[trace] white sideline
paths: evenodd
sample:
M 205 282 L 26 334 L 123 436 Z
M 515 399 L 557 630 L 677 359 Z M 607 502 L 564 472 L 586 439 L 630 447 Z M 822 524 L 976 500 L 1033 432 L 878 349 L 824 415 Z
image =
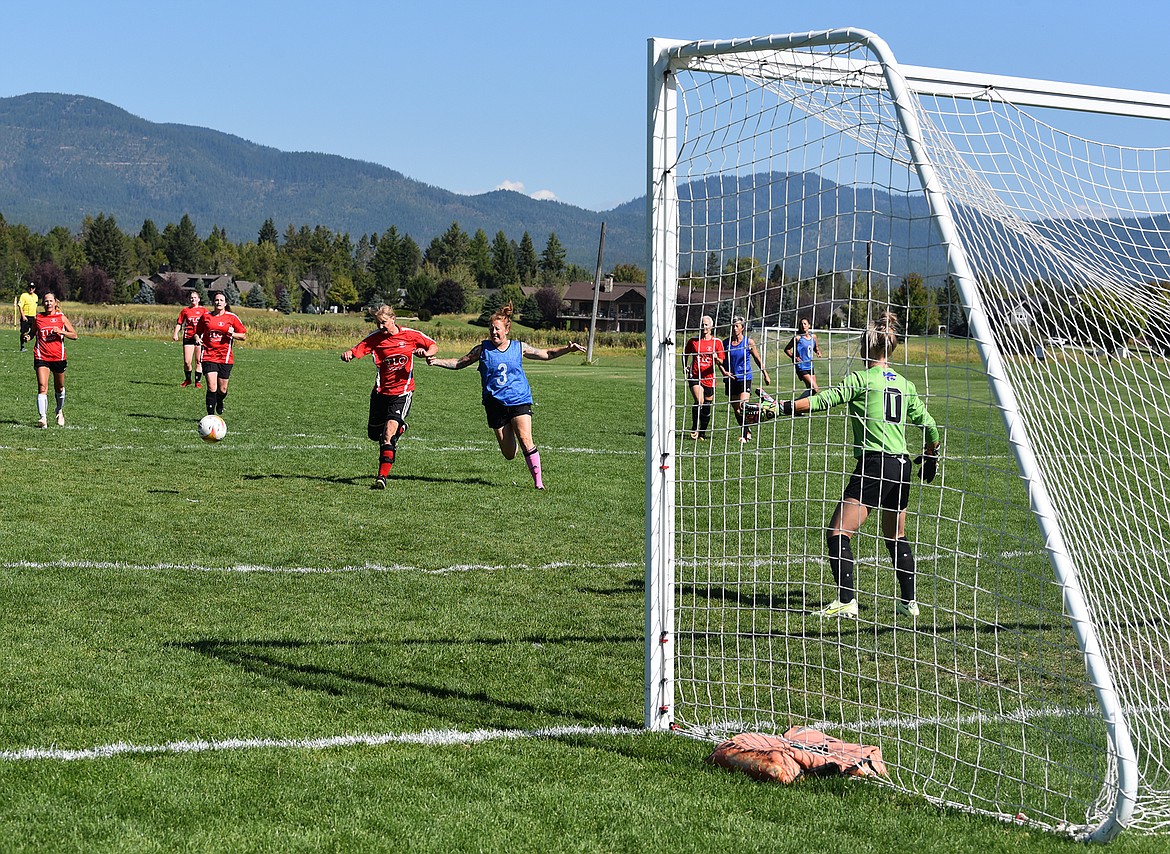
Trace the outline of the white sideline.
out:
M 552 739 L 569 736 L 617 735 L 639 735 L 646 731 L 622 727 L 599 727 L 564 726 L 524 730 L 475 730 L 467 732 L 455 730 L 429 730 L 413 733 L 357 734 L 308 739 L 275 739 L 267 738 L 178 741 L 152 745 L 139 745 L 121 742 L 84 749 L 28 748 L 0 750 L 0 761 L 12 762 L 38 760 L 76 761 L 102 759 L 128 755 L 184 754 L 206 752 L 266 749 L 319 750 L 355 746 L 377 746 L 395 744 L 442 746 L 479 744 L 492 741 L 537 738 Z
M 490 572 L 517 571 L 550 571 L 568 568 L 613 569 L 639 568 L 645 565 L 640 562 L 621 562 L 609 563 L 561 561 L 538 565 L 518 564 L 508 565 L 460 564 L 432 569 L 426 569 L 409 565 L 383 565 L 370 563 L 337 567 L 279 567 L 247 564 L 218 567 L 210 567 L 192 564 L 179 564 L 165 563 L 146 565 L 123 562 L 83 561 L 57 561 L 51 562 L 11 561 L 0 563 L 0 569 L 32 570 L 73 569 L 115 569 L 135 571 L 185 571 L 215 573 L 228 573 L 317 574 L 335 574 L 364 572 L 383 573 L 415 573 L 437 575 L 478 571 Z

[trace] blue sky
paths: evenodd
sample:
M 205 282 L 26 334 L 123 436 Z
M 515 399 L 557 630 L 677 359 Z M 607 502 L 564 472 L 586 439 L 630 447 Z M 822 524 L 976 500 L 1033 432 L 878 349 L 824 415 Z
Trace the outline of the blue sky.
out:
M 205 126 L 287 151 L 318 151 L 381 163 L 418 180 L 464 194 L 505 187 L 595 210 L 607 210 L 644 193 L 647 38 L 653 36 L 684 39 L 729 38 L 854 26 L 882 35 L 902 62 L 1136 89 L 1170 91 L 1170 3 L 1143 0 L 1097 4 L 991 0 L 964 3 L 860 2 L 592 0 L 584 3 L 517 0 L 508 3 L 374 0 L 258 0 L 134 3 L 67 0 L 56 4 L 21 3 L 4 10 L 5 38 L 0 53 L 0 97 L 41 91 L 80 94 L 103 99 L 147 120 Z M 1142 144 L 1170 144 L 1170 125 L 1159 139 Z

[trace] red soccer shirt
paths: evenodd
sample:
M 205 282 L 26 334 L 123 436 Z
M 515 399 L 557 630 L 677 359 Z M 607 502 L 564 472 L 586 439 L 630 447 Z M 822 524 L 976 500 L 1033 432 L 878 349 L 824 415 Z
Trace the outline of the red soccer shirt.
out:
M 392 335 L 380 329 L 372 333 L 348 351 L 356 359 L 372 353 L 378 373 L 375 389 L 378 393 L 393 396 L 411 392 L 414 388 L 413 365 L 413 353 L 416 348 L 428 349 L 435 345 L 435 341 L 419 331 L 399 326 L 397 333 Z
M 60 311 L 49 314 L 43 312 L 35 314 L 32 319 L 35 333 L 34 359 L 50 362 L 62 361 L 66 359 L 63 333 L 64 327 L 64 316 Z
M 711 389 L 715 388 L 715 362 L 724 362 L 724 348 L 721 340 L 717 338 L 707 339 L 695 339 L 688 340 L 686 345 L 684 355 L 691 356 L 688 377 L 692 380 L 698 380 L 700 384 L 706 388 Z
M 234 364 L 232 341 L 228 330 L 246 335 L 247 329 L 237 315 L 231 312 L 225 311 L 218 315 L 208 312 L 201 317 L 197 323 L 195 333 L 202 338 L 202 361 L 218 364 Z
M 184 307 L 180 312 L 176 324 L 182 326 L 182 337 L 185 339 L 193 338 L 196 334 L 196 329 L 199 321 L 202 316 L 208 313 L 208 309 L 203 306 Z

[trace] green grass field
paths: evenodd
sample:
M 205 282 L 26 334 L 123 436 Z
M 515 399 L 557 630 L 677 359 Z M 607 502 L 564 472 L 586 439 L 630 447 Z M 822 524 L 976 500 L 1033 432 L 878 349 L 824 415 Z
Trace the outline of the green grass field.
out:
M 370 361 L 342 364 L 332 350 L 240 348 L 227 402 L 228 439 L 208 447 L 195 434 L 203 393 L 180 387 L 180 348 L 154 339 L 85 337 L 69 344 L 67 427 L 36 430 L 31 356 L 17 353 L 15 332 L 0 332 L 0 443 L 6 473 L 0 584 L 0 850 L 367 851 L 1064 851 L 1075 844 L 1050 834 L 948 810 L 864 782 L 824 779 L 778 789 L 705 765 L 710 743 L 642 731 L 644 365 L 639 357 L 605 355 L 591 367 L 575 356 L 527 367 L 538 403 L 534 426 L 549 489 L 536 493 L 522 461 L 503 461 L 483 420 L 476 372 L 419 368 L 411 424 L 386 492 L 370 492 L 377 449 L 364 437 Z M 1164 841 L 1124 834 L 1112 851 L 1161 851 Z

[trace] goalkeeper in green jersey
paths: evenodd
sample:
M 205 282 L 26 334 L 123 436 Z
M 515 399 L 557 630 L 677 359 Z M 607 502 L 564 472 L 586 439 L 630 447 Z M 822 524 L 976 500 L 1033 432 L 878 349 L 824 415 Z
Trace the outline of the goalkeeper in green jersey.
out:
M 907 421 L 924 429 L 924 453 L 915 461 L 921 463 L 920 476 L 926 484 L 933 481 L 937 472 L 940 432 L 912 383 L 890 368 L 887 361 L 898 345 L 897 318 L 887 311 L 863 333 L 860 346 L 867 368 L 849 374 L 839 385 L 805 398 L 778 403 L 781 415 L 803 415 L 847 403 L 856 467 L 829 522 L 826 536 L 830 566 L 839 590 L 836 600 L 815 614 L 824 617 L 856 617 L 858 613 L 851 542 L 873 508 L 881 508 L 882 534 L 895 568 L 899 591 L 896 612 L 916 618 L 919 611 L 915 596 L 915 573 L 913 552 L 904 534 L 912 466 L 906 445 L 905 428 Z

